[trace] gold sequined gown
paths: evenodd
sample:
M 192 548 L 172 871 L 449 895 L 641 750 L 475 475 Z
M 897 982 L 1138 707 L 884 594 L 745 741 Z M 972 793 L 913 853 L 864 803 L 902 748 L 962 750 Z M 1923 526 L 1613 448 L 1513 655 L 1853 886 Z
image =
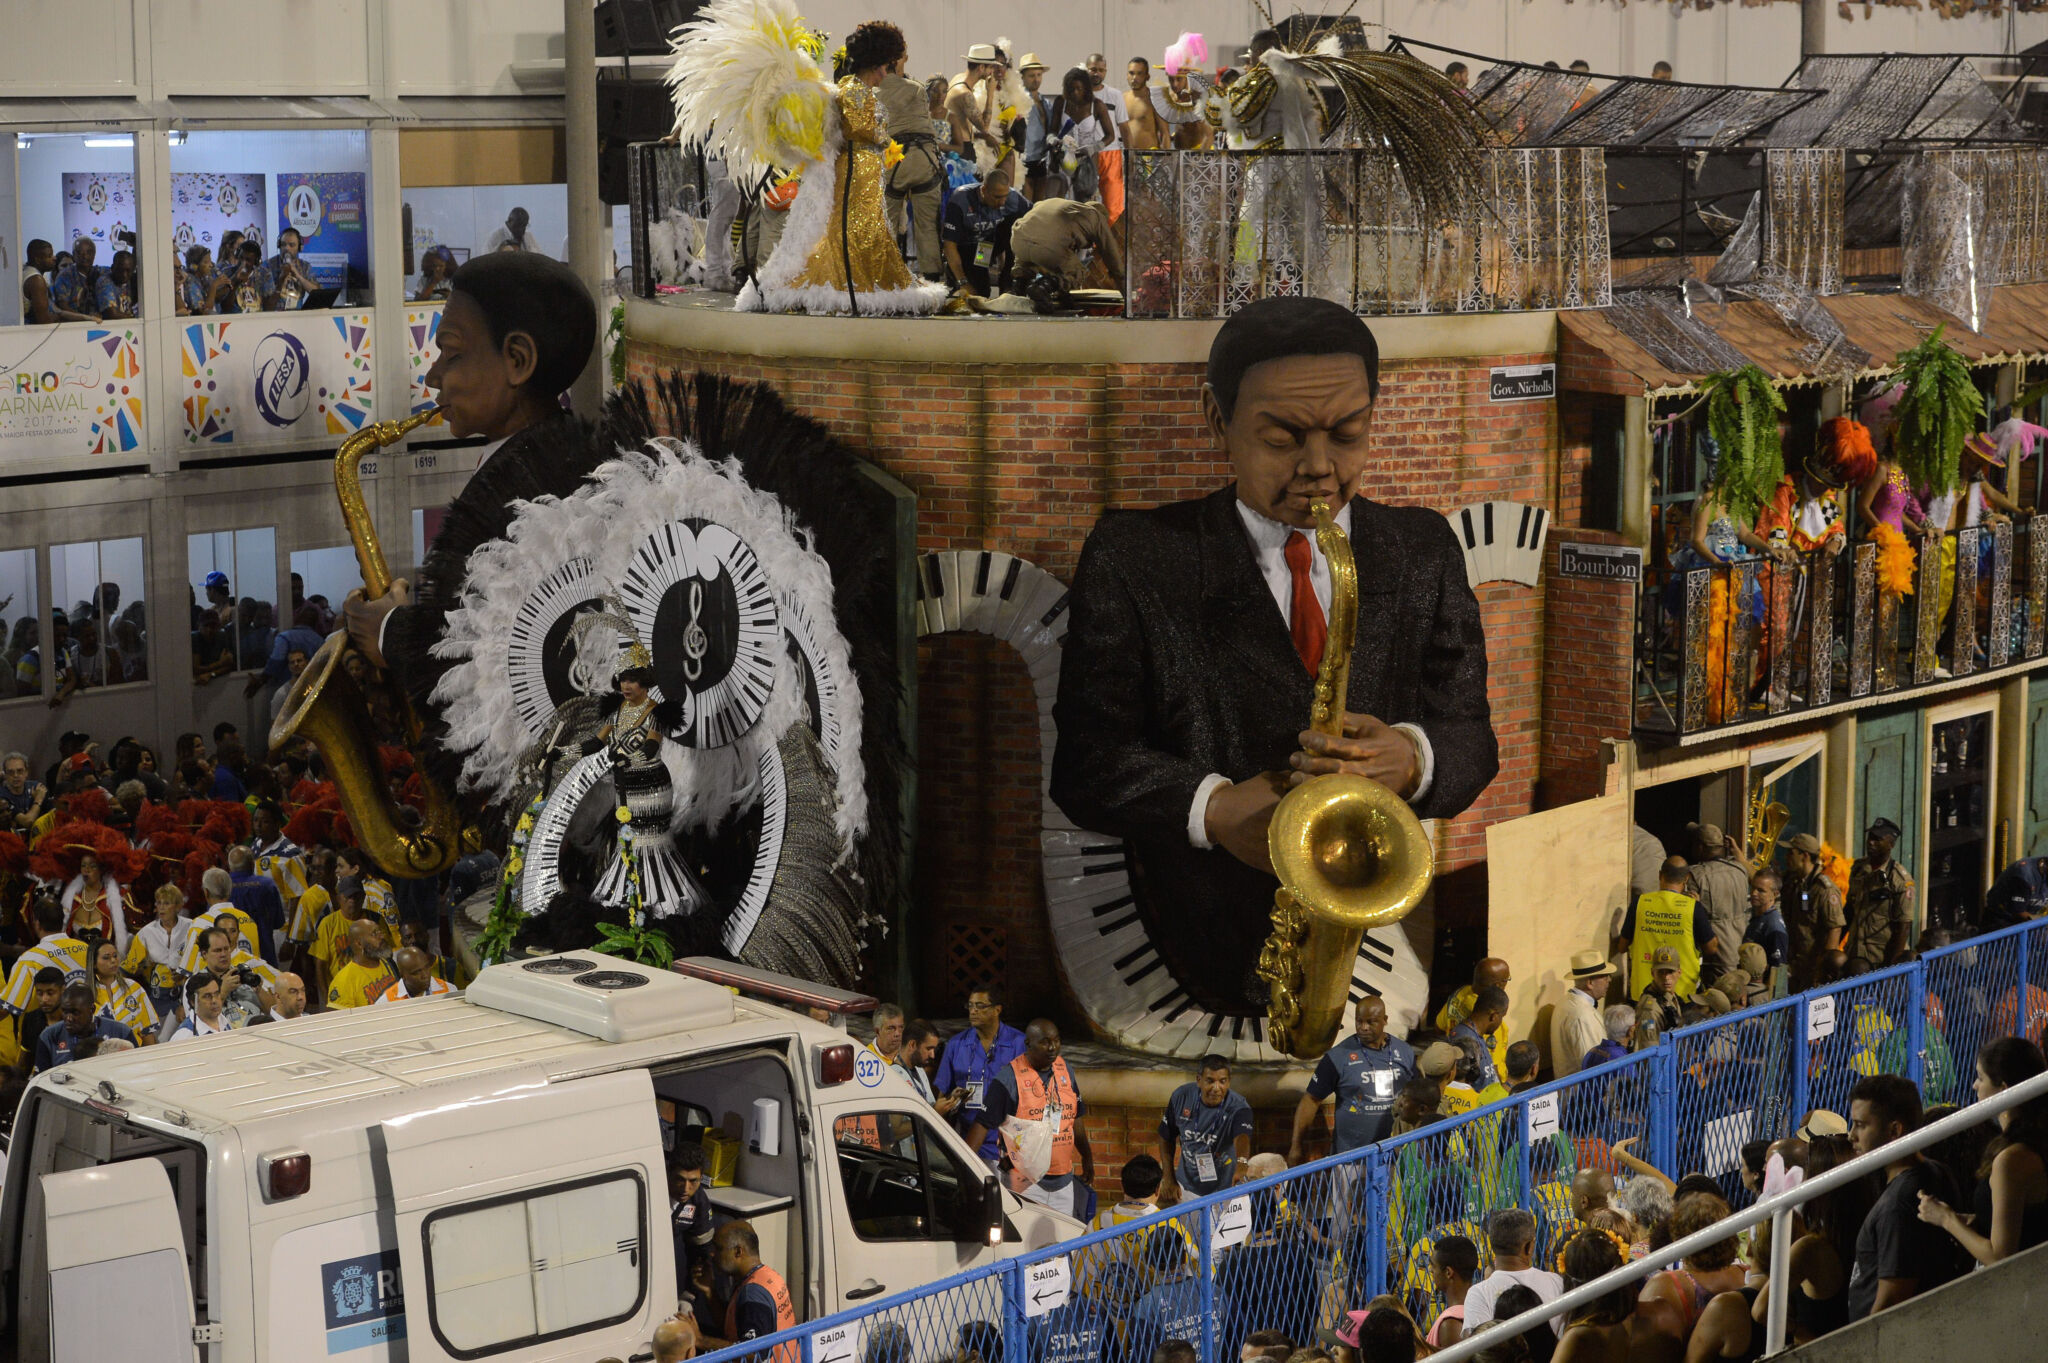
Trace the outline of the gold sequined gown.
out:
M 921 283 L 909 272 L 888 226 L 883 188 L 883 151 L 888 139 L 876 91 L 851 75 L 836 86 L 837 126 L 827 138 L 825 159 L 807 169 L 783 235 L 757 282 L 762 304 L 772 311 L 879 314 L 928 313 L 945 299 L 944 286 Z

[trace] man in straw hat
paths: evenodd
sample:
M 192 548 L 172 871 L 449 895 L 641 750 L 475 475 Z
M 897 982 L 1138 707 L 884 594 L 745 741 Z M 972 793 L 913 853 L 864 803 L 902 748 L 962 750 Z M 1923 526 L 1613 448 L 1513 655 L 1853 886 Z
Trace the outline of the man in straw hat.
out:
M 1560 1079 L 1581 1069 L 1586 1056 L 1608 1038 L 1601 1010 L 1616 971 L 1611 961 L 1598 949 L 1588 949 L 1572 955 L 1568 977 L 1572 987 L 1553 1010 L 1551 1029 L 1551 1050 L 1553 1073 Z
M 990 168 L 989 161 L 1005 170 L 1014 184 L 1018 169 L 999 122 L 1002 81 L 1009 62 L 1001 48 L 984 42 L 971 45 L 963 56 L 967 68 L 952 78 L 945 104 L 953 151 L 975 161 L 984 174 Z
M 1048 153 L 1048 139 L 1057 129 L 1056 113 L 1057 95 L 1048 95 L 1042 91 L 1045 74 L 1049 67 L 1036 52 L 1025 54 L 1018 67 L 1021 82 L 1028 96 L 1028 105 L 1023 112 L 1025 129 L 1022 153 L 1027 195 L 1035 202 L 1043 196 Z

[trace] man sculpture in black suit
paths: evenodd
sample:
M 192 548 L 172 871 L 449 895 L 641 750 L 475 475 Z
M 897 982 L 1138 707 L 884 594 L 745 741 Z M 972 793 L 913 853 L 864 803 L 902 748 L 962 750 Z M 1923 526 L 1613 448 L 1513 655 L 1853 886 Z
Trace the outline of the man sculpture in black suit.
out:
M 1248 305 L 1223 324 L 1210 353 L 1202 403 L 1209 428 L 1235 468 L 1236 482 L 1204 497 L 1146 510 L 1108 511 L 1087 539 L 1071 593 L 1071 619 L 1054 713 L 1058 728 L 1050 795 L 1076 825 L 1126 840 L 1138 907 L 1171 971 L 1200 1007 L 1235 1015 L 1264 1012 L 1264 987 L 1253 974 L 1277 885 L 1267 853 L 1267 823 L 1287 786 L 1328 771 L 1363 773 L 1406 797 L 1420 818 L 1450 818 L 1467 808 L 1497 772 L 1480 614 L 1449 522 L 1429 508 L 1387 506 L 1361 496 L 1378 388 L 1378 348 L 1368 327 L 1346 309 L 1321 299 L 1273 298 Z M 1350 539 L 1357 567 L 1359 608 L 1343 738 L 1305 731 L 1330 598 L 1329 568 L 1314 540 L 1311 504 L 1328 499 Z

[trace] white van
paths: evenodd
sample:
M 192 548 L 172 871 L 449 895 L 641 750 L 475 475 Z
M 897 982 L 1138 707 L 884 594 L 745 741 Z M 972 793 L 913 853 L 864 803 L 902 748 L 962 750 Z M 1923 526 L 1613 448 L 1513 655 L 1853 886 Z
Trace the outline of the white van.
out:
M 743 1140 L 733 1186 L 711 1190 L 721 1217 L 745 1216 L 807 1319 L 1081 1233 L 1076 1221 L 1012 1196 L 911 1087 L 836 1027 L 687 974 L 687 968 L 801 1005 L 827 990 L 712 962 L 683 962 L 671 973 L 581 951 L 487 968 L 465 995 L 339 1012 L 83 1061 L 36 1076 L 22 1100 L 8 1154 L 0 1227 L 4 1354 L 25 1363 L 309 1363 L 589 1360 L 647 1356 L 653 1328 L 676 1309 L 678 1294 L 665 1174 L 663 1112 L 703 1120 Z

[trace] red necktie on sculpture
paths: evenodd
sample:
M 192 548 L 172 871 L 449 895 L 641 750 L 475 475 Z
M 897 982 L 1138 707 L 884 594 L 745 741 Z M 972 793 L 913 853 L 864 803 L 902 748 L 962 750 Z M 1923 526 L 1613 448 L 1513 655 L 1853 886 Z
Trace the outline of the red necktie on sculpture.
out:
M 1310 541 L 1302 532 L 1292 531 L 1283 547 L 1292 582 L 1290 613 L 1290 631 L 1296 651 L 1311 675 L 1318 671 L 1327 639 L 1327 621 L 1311 579 L 1310 571 L 1312 556 Z

